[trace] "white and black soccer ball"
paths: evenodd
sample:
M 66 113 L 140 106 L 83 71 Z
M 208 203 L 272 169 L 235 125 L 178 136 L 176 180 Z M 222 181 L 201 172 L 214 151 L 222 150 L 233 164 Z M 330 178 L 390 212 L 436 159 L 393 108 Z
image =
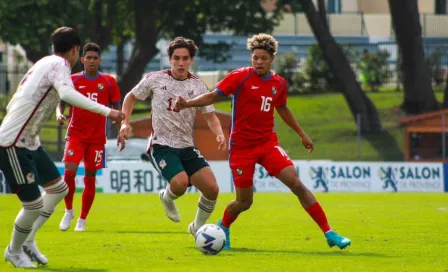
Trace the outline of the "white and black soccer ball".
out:
M 206 255 L 215 255 L 222 251 L 224 247 L 226 241 L 226 237 L 224 231 L 218 226 L 214 224 L 205 224 L 197 231 L 195 240 L 197 249 Z

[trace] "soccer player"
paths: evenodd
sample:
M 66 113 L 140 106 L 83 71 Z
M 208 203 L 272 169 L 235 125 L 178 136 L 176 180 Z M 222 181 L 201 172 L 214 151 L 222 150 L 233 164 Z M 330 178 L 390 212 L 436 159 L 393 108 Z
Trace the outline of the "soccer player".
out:
M 214 209 L 219 191 L 216 179 L 207 162 L 193 143 L 193 131 L 197 107 L 184 111 L 180 111 L 174 108 L 175 99 L 180 95 L 192 98 L 209 92 L 208 88 L 200 79 L 189 72 L 189 68 L 198 49 L 193 40 L 178 37 L 168 44 L 167 52 L 172 69 L 149 73 L 127 94 L 123 102 L 123 112 L 130 114 L 123 121 L 120 132 L 120 137 L 127 140 L 130 136 L 129 118 L 136 100 L 151 99 L 153 133 L 152 144 L 150 148 L 150 161 L 159 172 L 168 182 L 166 189 L 160 191 L 159 195 L 167 216 L 171 220 L 179 223 L 181 218 L 174 201 L 185 193 L 188 186 L 194 185 L 201 193 L 198 203 L 198 208 L 195 220 L 188 227 L 188 231 L 194 236 L 199 228 L 206 223 Z M 199 108 L 209 127 L 215 135 L 220 149 L 226 149 L 226 141 L 219 120 L 214 112 L 213 105 Z
M 96 189 L 96 176 L 97 170 L 104 168 L 105 164 L 106 122 L 106 117 L 74 106 L 70 107 L 70 117 L 71 117 L 66 136 L 66 145 L 63 160 L 65 164 L 64 179 L 68 187 L 68 193 L 65 199 L 66 211 L 60 223 L 60 230 L 65 231 L 70 227 L 71 222 L 74 217 L 73 207 L 73 199 L 76 188 L 75 178 L 78 167 L 82 159 L 84 160 L 85 170 L 84 183 L 85 187 L 82 196 L 82 204 L 80 216 L 75 227 L 75 231 L 85 231 L 86 227 L 86 219 L 92 206 L 94 200 Z M 99 72 L 99 66 L 101 62 L 101 49 L 96 43 L 87 43 L 83 49 L 83 55 L 80 60 L 84 65 L 84 71 L 71 76 L 74 85 L 77 91 L 93 101 L 106 106 L 111 104 L 114 109 L 121 110 L 121 97 L 118 85 L 112 76 Z M 64 124 L 67 118 L 63 115 L 66 103 L 61 102 L 56 111 L 57 120 L 60 124 Z
M 62 180 L 58 170 L 52 160 L 41 145 L 39 138 L 39 133 L 45 122 L 54 112 L 61 99 L 75 106 L 110 117 L 117 122 L 121 122 L 123 117 L 122 113 L 94 102 L 83 96 L 76 91 L 70 78 L 71 68 L 77 61 L 79 54 L 80 38 L 74 29 L 67 27 L 60 27 L 52 35 L 53 55 L 45 57 L 35 63 L 28 71 L 20 83 L 14 95 L 7 106 L 7 113 L 0 128 L 0 167 L 12 192 L 18 195 L 23 207 L 16 217 L 11 241 L 5 250 L 4 257 L 16 267 L 32 268 L 37 266 L 30 260 L 35 261 L 40 264 L 45 264 L 49 261 L 37 248 L 35 240 L 36 233 L 49 218 L 57 204 L 64 198 L 68 191 L 66 183 Z M 44 191 L 41 195 L 38 185 L 42 186 Z
M 301 204 L 325 234 L 329 246 L 337 246 L 342 249 L 351 244 L 350 240 L 337 234 L 329 225 L 325 213 L 313 194 L 301 181 L 292 162 L 286 153 L 279 145 L 277 136 L 274 130 L 274 107 L 285 123 L 289 126 L 300 136 L 303 146 L 311 153 L 314 149 L 314 145 L 295 119 L 293 114 L 287 105 L 287 83 L 283 78 L 271 71 L 271 67 L 278 49 L 278 43 L 272 36 L 265 34 L 258 34 L 247 40 L 247 47 L 252 53 L 252 67 L 241 68 L 233 71 L 218 83 L 214 91 L 186 101 L 182 96 L 176 100 L 176 109 L 180 109 L 210 105 L 224 96 L 233 95 L 231 134 L 229 141 L 229 147 L 230 151 L 229 162 L 236 191 L 236 200 L 231 201 L 225 210 L 223 218 L 218 223 L 226 233 L 227 238 L 225 248 L 230 250 L 230 226 L 237 218 L 240 213 L 249 209 L 253 201 L 253 179 L 255 164 L 257 163 L 263 166 L 271 176 L 275 176 L 288 187 L 298 198 Z

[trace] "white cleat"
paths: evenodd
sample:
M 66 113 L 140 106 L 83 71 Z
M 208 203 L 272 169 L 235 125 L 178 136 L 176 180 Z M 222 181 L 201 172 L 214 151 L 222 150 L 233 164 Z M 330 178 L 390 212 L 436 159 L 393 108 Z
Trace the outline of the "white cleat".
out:
M 4 255 L 5 261 L 9 262 L 17 268 L 36 268 L 37 266 L 33 263 L 32 262 L 25 253 L 26 252 L 21 251 L 20 253 L 16 254 L 11 253 L 9 250 L 9 244 L 5 250 Z
M 194 222 L 191 222 L 188 227 L 188 230 L 191 235 L 195 238 L 196 238 L 196 235 L 199 228 L 196 228 Z
M 45 255 L 42 254 L 37 247 L 35 242 L 27 243 L 27 242 L 23 244 L 23 249 L 27 256 L 33 261 L 37 262 L 38 264 L 45 265 L 48 263 L 48 260 Z
M 72 219 L 73 221 L 74 216 L 73 212 L 70 212 L 66 211 L 60 223 L 60 230 L 62 231 L 66 231 L 69 229 Z
M 82 232 L 86 231 L 86 220 L 79 218 L 77 222 L 76 226 L 74 230 L 78 232 Z
M 180 222 L 181 218 L 180 219 L 180 214 L 178 210 L 174 201 L 167 201 L 163 199 L 163 196 L 165 192 L 165 190 L 161 190 L 159 193 L 159 196 L 162 203 L 164 207 L 167 217 L 174 222 Z

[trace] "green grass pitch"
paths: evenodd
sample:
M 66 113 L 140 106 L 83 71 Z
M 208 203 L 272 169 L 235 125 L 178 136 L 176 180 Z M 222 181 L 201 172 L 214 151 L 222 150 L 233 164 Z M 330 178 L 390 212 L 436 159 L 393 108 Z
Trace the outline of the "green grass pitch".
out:
M 256 193 L 252 209 L 241 215 L 232 228 L 232 250 L 223 252 L 216 256 L 204 256 L 196 249 L 193 239 L 187 231 L 187 226 L 195 217 L 198 194 L 186 195 L 177 201 L 183 220 L 179 223 L 172 223 L 165 216 L 157 194 L 135 195 L 98 194 L 87 222 L 87 233 L 77 233 L 73 231 L 76 218 L 68 232 L 61 232 L 58 226 L 64 210 L 62 202 L 53 215 L 37 236 L 39 249 L 50 259 L 47 267 L 40 267 L 37 271 L 247 271 L 432 271 L 448 272 L 448 194 L 337 194 L 316 194 L 334 230 L 352 239 L 352 246 L 343 251 L 328 247 L 320 230 L 302 208 L 293 194 L 267 193 Z M 14 219 L 19 209 L 19 202 L 14 195 L 0 196 L 0 248 L 2 254 L 10 239 Z M 209 223 L 215 223 L 221 216 L 226 203 L 234 198 L 232 194 L 221 194 L 215 211 Z M 0 271 L 20 271 L 3 261 L 0 265 Z M 81 194 L 75 194 L 75 214 L 79 216 Z

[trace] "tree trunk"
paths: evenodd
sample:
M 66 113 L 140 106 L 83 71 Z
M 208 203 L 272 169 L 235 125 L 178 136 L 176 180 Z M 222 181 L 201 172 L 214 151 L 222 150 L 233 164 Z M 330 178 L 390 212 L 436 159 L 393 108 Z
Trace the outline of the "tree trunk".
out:
M 125 57 L 124 56 L 124 48 L 125 44 L 127 41 L 127 39 L 122 39 L 120 43 L 117 45 L 116 58 L 116 67 L 117 67 L 116 71 L 117 77 L 117 81 L 120 81 L 123 74 L 124 68 Z
M 142 79 L 142 76 L 148 63 L 158 52 L 157 48 L 155 46 L 155 41 L 157 41 L 157 33 L 155 15 L 156 10 L 151 2 L 152 1 L 140 0 L 135 0 L 135 20 L 136 18 L 135 44 L 126 68 L 119 82 L 120 89 L 123 97 Z
M 444 98 L 442 106 L 444 109 L 448 108 L 448 76 L 446 76 L 445 81 Z
M 107 1 L 107 12 L 106 17 L 107 18 L 103 19 L 103 9 L 104 5 L 103 0 L 96 0 L 98 1 L 93 1 L 93 5 L 92 26 L 90 33 L 90 41 L 97 43 L 103 51 L 110 43 L 112 38 L 111 30 L 113 29 L 116 16 L 116 1 Z
M 322 51 L 325 59 L 329 66 L 333 74 L 339 83 L 339 87 L 345 98 L 356 122 L 359 114 L 361 118 L 360 126 L 363 133 L 374 132 L 379 132 L 381 129 L 381 125 L 378 113 L 375 106 L 363 91 L 350 65 L 341 48 L 336 42 L 329 31 L 328 27 L 322 23 L 320 16 L 317 12 L 313 3 L 312 0 L 301 0 L 301 4 L 310 25 Z
M 317 1 L 319 14 L 321 21 L 327 29 L 329 29 L 328 22 L 327 13 L 326 11 L 325 0 L 319 0 Z
M 396 40 L 402 54 L 402 64 L 401 68 L 403 72 L 404 98 L 402 107 L 405 112 L 411 114 L 418 114 L 431 111 L 438 109 L 438 104 L 431 86 L 431 80 L 429 70 L 425 61 L 423 49 L 422 32 L 419 15 L 417 0 L 388 0 L 393 26 L 395 32 Z

